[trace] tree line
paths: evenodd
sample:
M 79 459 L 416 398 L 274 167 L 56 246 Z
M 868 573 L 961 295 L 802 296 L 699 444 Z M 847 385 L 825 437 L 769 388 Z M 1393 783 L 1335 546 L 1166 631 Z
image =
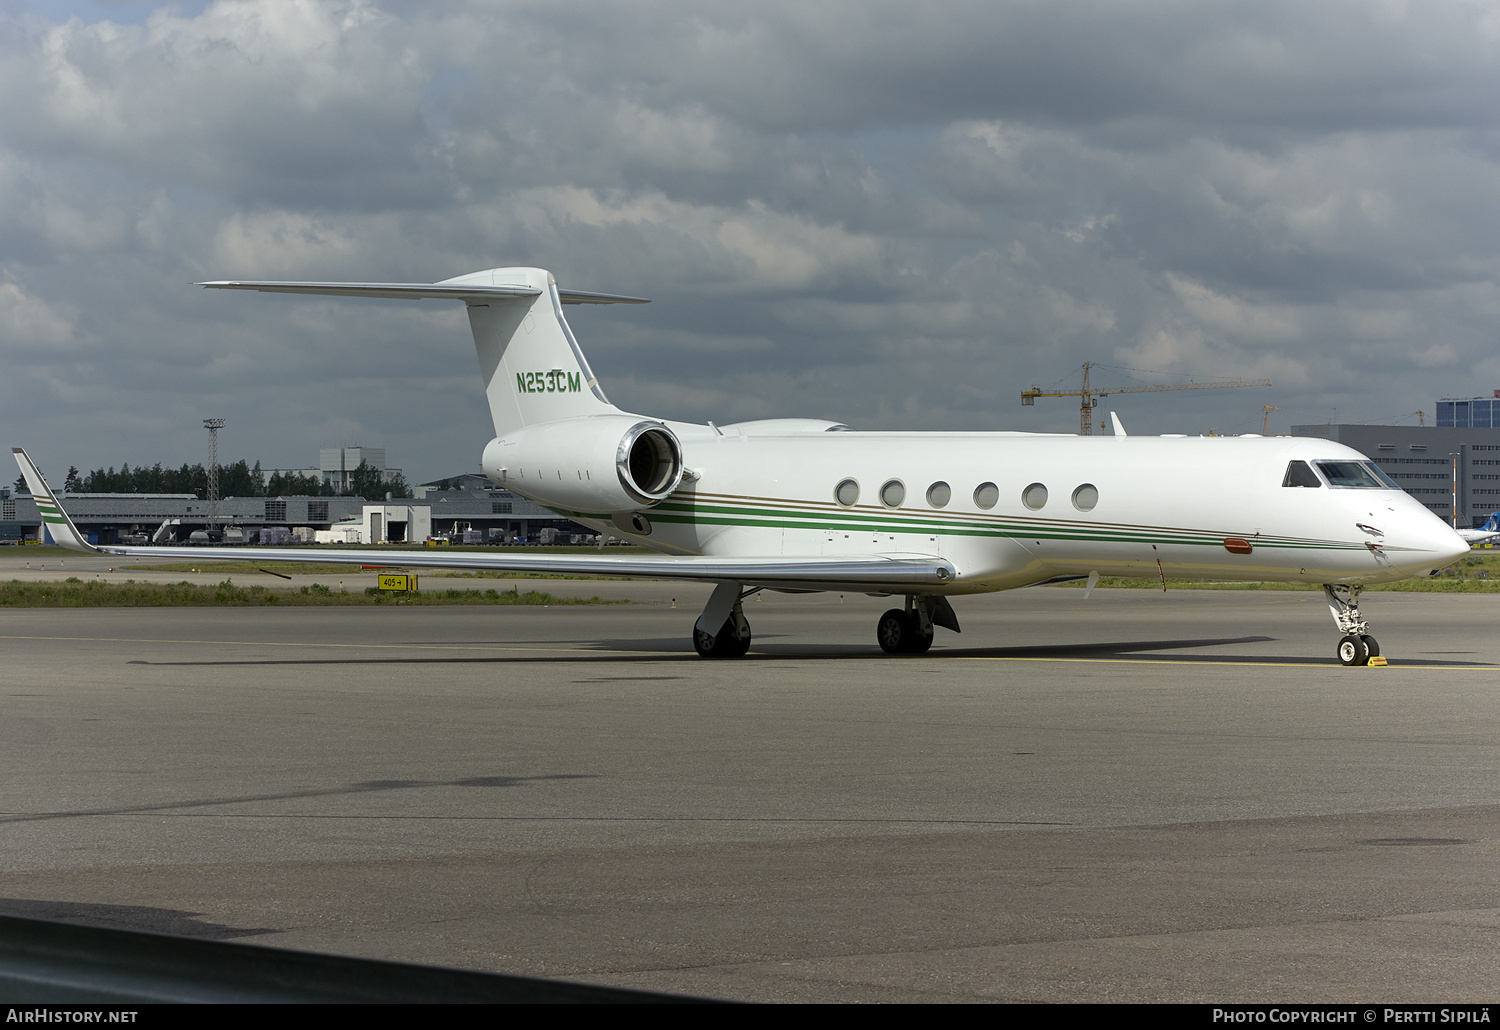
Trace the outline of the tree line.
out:
M 399 472 L 386 481 L 381 471 L 363 462 L 352 472 L 349 490 L 339 490 L 318 476 L 276 472 L 266 480 L 259 460 L 252 467 L 243 459 L 232 464 L 220 465 L 218 471 L 219 497 L 352 496 L 371 500 L 410 495 L 410 487 Z M 200 500 L 207 498 L 207 470 L 203 464 L 184 465 L 177 469 L 166 468 L 159 462 L 152 466 L 123 464 L 118 471 L 113 466 L 82 474 L 76 466 L 69 466 L 63 485 L 64 493 L 140 493 L 192 494 Z M 15 481 L 16 493 L 29 493 L 22 476 Z

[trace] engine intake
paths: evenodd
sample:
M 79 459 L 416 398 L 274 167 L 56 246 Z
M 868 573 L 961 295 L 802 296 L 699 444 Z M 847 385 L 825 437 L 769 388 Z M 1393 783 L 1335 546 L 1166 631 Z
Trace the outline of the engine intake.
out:
M 631 428 L 620 441 L 616 463 L 620 481 L 626 492 L 641 504 L 650 505 L 660 502 L 676 490 L 682 478 L 684 469 L 679 440 L 664 425 L 642 422 Z

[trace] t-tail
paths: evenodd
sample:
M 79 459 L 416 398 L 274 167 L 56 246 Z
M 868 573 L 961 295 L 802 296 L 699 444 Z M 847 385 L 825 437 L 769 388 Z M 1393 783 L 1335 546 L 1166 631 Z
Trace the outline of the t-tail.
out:
M 563 314 L 564 304 L 646 304 L 646 299 L 559 289 L 551 273 L 540 268 L 513 267 L 488 269 L 429 284 L 254 281 L 220 281 L 200 283 L 207 288 L 386 299 L 444 299 L 465 301 L 497 438 L 504 437 L 528 425 L 581 416 L 619 413 L 592 371 Z
M 665 423 L 622 411 L 609 401 L 563 315 L 563 305 L 591 303 L 646 303 L 645 299 L 560 289 L 551 273 L 536 267 L 493 268 L 430 284 L 237 281 L 218 281 L 199 284 L 210 288 L 349 297 L 462 300 L 466 305 L 496 436 L 484 450 L 481 466 L 491 479 L 554 510 L 607 517 L 658 503 L 675 492 L 685 473 L 680 441 Z

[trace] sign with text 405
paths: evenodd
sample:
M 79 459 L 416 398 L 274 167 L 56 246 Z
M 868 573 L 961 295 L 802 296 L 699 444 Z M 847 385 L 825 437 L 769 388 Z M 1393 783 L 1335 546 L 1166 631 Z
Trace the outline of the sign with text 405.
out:
M 398 574 L 380 573 L 378 577 L 378 589 L 382 591 L 413 592 L 418 591 L 418 576 L 411 574 Z

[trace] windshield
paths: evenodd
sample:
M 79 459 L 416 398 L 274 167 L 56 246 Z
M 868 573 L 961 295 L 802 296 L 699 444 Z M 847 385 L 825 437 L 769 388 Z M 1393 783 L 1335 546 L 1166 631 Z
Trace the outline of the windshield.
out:
M 1342 488 L 1383 489 L 1401 489 L 1372 463 L 1351 461 L 1319 461 L 1314 464 L 1326 479 L 1331 487 Z

